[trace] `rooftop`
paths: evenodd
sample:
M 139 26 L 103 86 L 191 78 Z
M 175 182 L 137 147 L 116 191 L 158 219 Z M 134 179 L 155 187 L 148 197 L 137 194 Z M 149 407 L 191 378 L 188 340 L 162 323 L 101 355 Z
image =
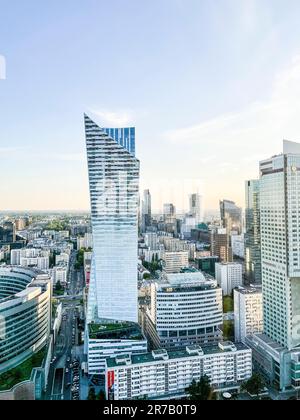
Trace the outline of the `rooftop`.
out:
M 250 348 L 243 344 L 239 343 L 224 342 L 219 344 L 219 346 L 202 347 L 196 346 L 190 346 L 183 350 L 171 351 L 167 351 L 163 349 L 154 351 L 150 353 L 135 355 L 131 355 L 131 363 L 128 357 L 126 362 L 116 358 L 107 359 L 107 367 L 112 368 L 117 366 L 121 366 L 130 364 L 142 364 L 149 363 L 161 360 L 173 360 L 190 357 L 198 357 L 204 355 L 209 355 L 225 353 L 247 350 Z
M 118 323 L 93 323 L 89 324 L 89 339 L 99 339 L 103 340 L 108 339 L 114 339 L 118 340 L 123 339 L 139 340 L 143 340 L 144 337 L 138 324 L 127 322 L 122 322 Z
M 257 285 L 257 286 L 239 287 L 236 290 L 235 288 L 236 292 L 246 295 L 251 294 L 258 294 L 262 293 L 262 286 Z

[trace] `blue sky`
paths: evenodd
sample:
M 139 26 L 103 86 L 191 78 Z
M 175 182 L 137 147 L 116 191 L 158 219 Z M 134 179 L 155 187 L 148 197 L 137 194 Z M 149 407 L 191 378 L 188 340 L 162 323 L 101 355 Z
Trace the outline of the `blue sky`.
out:
M 137 154 L 141 161 L 143 188 L 149 187 L 153 194 L 154 207 L 159 208 L 163 202 L 173 200 L 180 209 L 185 206 L 186 191 L 197 183 L 205 196 L 206 208 L 216 208 L 219 198 L 231 198 L 243 205 L 244 180 L 258 176 L 258 160 L 280 152 L 282 139 L 300 140 L 300 2 L 296 0 L 102 0 L 55 0 L 44 2 L 36 0 L 0 0 L 0 55 L 6 59 L 6 80 L 0 80 L 0 161 L 2 176 L 0 187 L 0 209 L 87 209 L 89 205 L 83 124 L 83 112 L 87 113 L 102 126 L 136 125 L 137 129 Z

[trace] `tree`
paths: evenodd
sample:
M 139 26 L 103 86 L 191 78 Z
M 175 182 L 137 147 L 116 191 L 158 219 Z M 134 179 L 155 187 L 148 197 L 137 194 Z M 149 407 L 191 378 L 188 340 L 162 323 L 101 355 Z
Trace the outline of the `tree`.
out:
M 260 375 L 256 374 L 252 374 L 254 375 L 246 382 L 242 385 L 242 389 L 246 391 L 250 394 L 259 397 L 264 388 L 264 383 Z
M 93 388 L 92 386 L 89 390 L 88 398 L 86 398 L 90 401 L 95 401 L 96 399 L 96 394 L 94 386 Z
M 63 290 L 63 288 L 60 281 L 57 281 L 55 288 L 56 292 L 59 292 Z
M 189 395 L 189 399 L 193 401 L 199 401 L 210 400 L 214 399 L 214 396 L 213 389 L 210 384 L 210 379 L 206 376 L 205 376 L 201 378 L 199 382 L 193 381 L 191 385 L 186 391 Z

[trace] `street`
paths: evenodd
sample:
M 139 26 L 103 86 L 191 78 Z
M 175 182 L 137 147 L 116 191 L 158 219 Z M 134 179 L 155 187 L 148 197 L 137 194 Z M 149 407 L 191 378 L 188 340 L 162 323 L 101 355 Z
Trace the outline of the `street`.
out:
M 76 262 L 76 252 L 73 252 L 70 258 L 70 267 L 68 275 L 68 282 L 67 295 L 63 296 L 59 299 L 63 305 L 63 316 L 61 328 L 56 342 L 48 380 L 48 384 L 45 399 L 52 400 L 71 400 L 80 398 L 81 366 L 83 352 L 82 345 L 80 348 L 79 337 L 78 324 L 77 320 L 81 309 L 81 304 L 82 290 L 84 286 L 83 270 L 75 270 L 74 266 Z

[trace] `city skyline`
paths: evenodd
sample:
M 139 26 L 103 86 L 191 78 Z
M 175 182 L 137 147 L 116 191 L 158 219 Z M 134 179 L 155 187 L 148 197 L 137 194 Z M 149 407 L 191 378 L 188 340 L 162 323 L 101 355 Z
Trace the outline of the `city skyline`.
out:
M 128 7 L 118 0 L 101 3 L 91 0 L 84 7 L 77 1 L 71 7 L 54 1 L 41 7 L 37 1 L 31 0 L 25 5 L 19 4 L 20 18 L 16 16 L 13 4 L 2 7 L 3 21 L 0 30 L 0 55 L 6 66 L 6 78 L 0 80 L 0 112 L 2 117 L 0 131 L 0 157 L 3 171 L 9 172 L 9 181 L 0 185 L 0 210 L 89 210 L 87 170 L 82 134 L 81 114 L 85 111 L 100 124 L 107 126 L 135 125 L 140 140 L 137 152 L 141 161 L 141 191 L 148 188 L 152 193 L 154 211 L 161 209 L 164 202 L 174 201 L 177 208 L 181 208 L 182 196 L 166 196 L 160 185 L 182 185 L 187 179 L 200 181 L 206 209 L 217 209 L 219 199 L 228 198 L 244 208 L 244 180 L 257 178 L 257 162 L 266 158 L 271 150 L 279 154 L 283 138 L 297 141 L 300 136 L 299 109 L 300 49 L 298 43 L 300 31 L 297 19 L 300 3 L 290 0 L 288 8 L 282 8 L 280 1 L 267 1 L 262 4 L 256 0 L 211 2 L 207 3 L 189 0 L 189 8 L 183 1 L 155 1 L 142 6 L 135 0 Z

